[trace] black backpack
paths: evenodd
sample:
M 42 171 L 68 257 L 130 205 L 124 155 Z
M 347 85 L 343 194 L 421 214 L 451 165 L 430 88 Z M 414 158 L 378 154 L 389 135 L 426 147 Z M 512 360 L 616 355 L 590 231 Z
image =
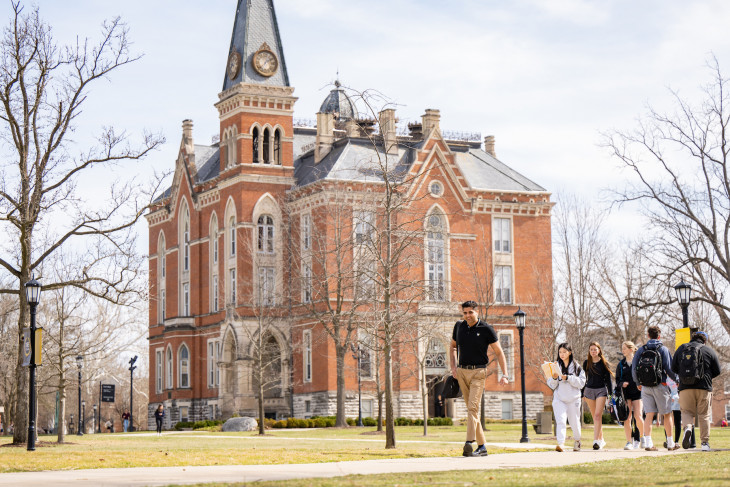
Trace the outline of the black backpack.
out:
M 703 344 L 696 342 L 690 342 L 683 347 L 679 361 L 679 380 L 682 385 L 695 385 L 704 379 L 704 361 L 701 352 Z
M 638 381 L 641 386 L 653 387 L 659 385 L 662 380 L 662 369 L 663 371 L 662 359 L 659 348 L 662 345 L 657 345 L 653 348 L 648 348 L 645 345 L 637 365 L 637 375 Z

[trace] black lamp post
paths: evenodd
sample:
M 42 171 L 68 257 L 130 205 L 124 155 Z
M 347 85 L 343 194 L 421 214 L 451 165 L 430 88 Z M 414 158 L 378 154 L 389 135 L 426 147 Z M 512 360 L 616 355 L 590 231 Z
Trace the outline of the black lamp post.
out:
M 92 429 L 92 432 L 96 432 L 96 426 L 97 410 L 97 406 L 95 403 L 93 406 Z
M 684 282 L 681 278 L 680 282 L 674 286 L 678 301 L 682 309 L 683 323 L 683 328 L 689 328 L 688 317 L 688 307 L 690 302 L 691 290 L 691 285 Z M 693 427 L 691 437 L 691 447 L 695 448 L 695 435 Z
M 518 307 L 518 311 L 514 314 L 516 325 L 519 331 L 520 341 L 520 357 L 521 379 L 522 411 L 522 436 L 519 443 L 523 443 L 530 442 L 527 433 L 526 408 L 525 374 L 524 361 L 525 363 L 524 352 L 524 331 L 526 324 L 526 314 Z
M 361 427 L 364 426 L 362 420 L 362 414 L 361 383 L 361 354 L 362 352 L 359 346 L 357 347 L 353 344 L 351 344 L 351 348 L 353 353 L 353 358 L 357 359 L 357 367 L 358 389 L 358 421 L 357 426 Z
M 85 430 L 85 400 L 82 400 L 82 407 L 81 426 L 82 432 L 84 428 Z
M 134 365 L 138 358 L 136 354 L 129 362 L 130 366 L 129 368 L 130 372 L 130 412 L 129 410 L 130 415 L 129 422 L 130 420 L 128 431 L 134 431 L 133 420 L 133 372 L 137 367 Z
M 29 419 L 28 428 L 27 451 L 35 451 L 36 426 L 35 424 L 36 412 L 36 355 L 35 351 L 36 315 L 36 309 L 39 302 L 41 288 L 41 284 L 32 277 L 31 280 L 24 284 L 25 289 L 26 299 L 30 307 L 30 352 L 31 354 L 29 366 Z
M 78 373 L 78 428 L 77 435 L 79 436 L 83 435 L 82 422 L 82 415 L 81 406 L 82 408 L 81 389 L 82 373 L 81 371 L 83 367 L 83 356 L 79 355 L 76 358 Z

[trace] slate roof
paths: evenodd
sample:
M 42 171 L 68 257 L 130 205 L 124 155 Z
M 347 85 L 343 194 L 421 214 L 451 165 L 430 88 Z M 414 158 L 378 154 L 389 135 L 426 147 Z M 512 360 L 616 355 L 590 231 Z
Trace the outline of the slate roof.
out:
M 235 78 L 231 80 L 228 76 L 227 63 L 224 76 L 223 91 L 228 89 L 242 82 L 273 86 L 290 86 L 276 17 L 272 0 L 238 0 L 238 4 L 231 39 L 229 54 L 235 49 L 241 55 L 242 66 Z M 277 71 L 270 77 L 261 76 L 254 70 L 251 60 L 253 55 L 265 42 L 278 59 L 279 65 Z

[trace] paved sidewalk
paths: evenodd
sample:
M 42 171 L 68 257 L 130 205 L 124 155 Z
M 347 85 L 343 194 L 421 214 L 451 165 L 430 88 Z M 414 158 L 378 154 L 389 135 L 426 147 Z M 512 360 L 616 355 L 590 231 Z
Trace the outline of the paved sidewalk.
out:
M 0 474 L 0 486 L 35 487 L 41 485 L 57 487 L 117 487 L 166 486 L 172 484 L 190 484 L 210 482 L 252 482 L 266 480 L 281 480 L 301 478 L 334 477 L 355 474 L 367 475 L 371 474 L 461 470 L 477 470 L 563 466 L 592 462 L 619 459 L 694 453 L 698 450 L 660 451 L 654 452 L 614 450 L 586 450 L 579 452 L 526 452 L 503 454 L 494 454 L 487 457 L 469 458 L 459 457 L 371 460 L 310 464 L 214 466 L 163 467 L 34 472 Z

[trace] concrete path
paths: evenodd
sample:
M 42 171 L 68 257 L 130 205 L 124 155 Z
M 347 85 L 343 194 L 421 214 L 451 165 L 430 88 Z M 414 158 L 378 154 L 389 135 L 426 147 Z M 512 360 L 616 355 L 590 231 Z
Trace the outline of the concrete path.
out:
M 563 466 L 608 460 L 694 453 L 699 450 L 660 451 L 656 452 L 613 450 L 584 450 L 580 452 L 525 452 L 493 455 L 475 458 L 454 457 L 372 460 L 309 464 L 216 466 L 163 467 L 34 472 L 0 474 L 0 486 L 34 487 L 44 485 L 58 487 L 109 487 L 166 486 L 172 484 L 190 484 L 210 482 L 251 482 L 267 480 L 283 480 L 300 478 L 333 477 L 355 474 L 367 475 L 371 474 L 463 470 L 477 470 Z

